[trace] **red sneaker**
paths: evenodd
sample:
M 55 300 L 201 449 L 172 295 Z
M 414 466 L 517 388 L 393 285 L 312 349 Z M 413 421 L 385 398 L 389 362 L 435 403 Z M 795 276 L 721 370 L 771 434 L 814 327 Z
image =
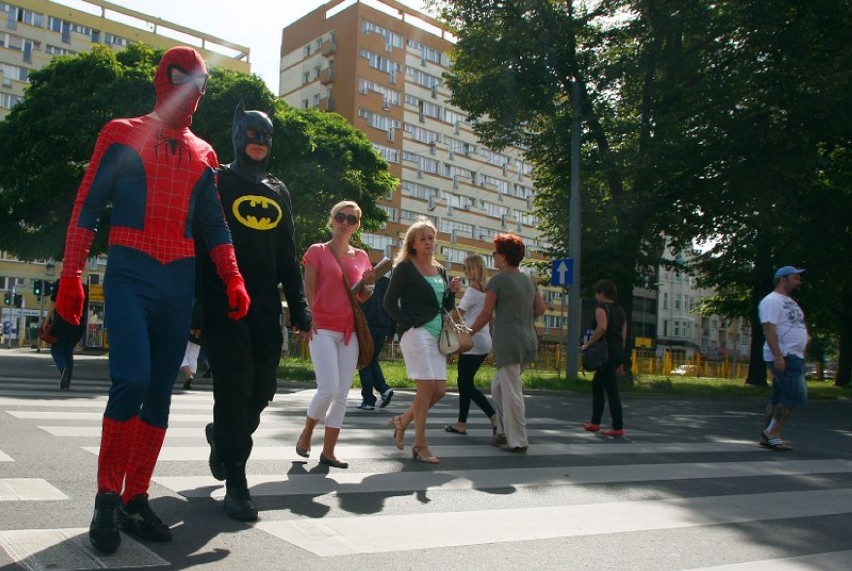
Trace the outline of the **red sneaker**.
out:
M 614 429 L 610 430 L 602 431 L 601 434 L 605 436 L 612 437 L 620 437 L 624 436 L 624 430 L 622 429 Z
M 598 424 L 584 423 L 583 426 L 584 430 L 592 432 L 596 432 L 600 430 L 600 425 Z

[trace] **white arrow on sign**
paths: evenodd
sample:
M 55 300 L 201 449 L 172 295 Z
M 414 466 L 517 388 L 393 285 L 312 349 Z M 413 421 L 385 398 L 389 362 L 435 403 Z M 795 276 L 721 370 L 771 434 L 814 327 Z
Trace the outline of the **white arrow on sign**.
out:
M 559 284 L 566 284 L 566 274 L 568 270 L 568 267 L 565 261 L 566 260 L 562 260 L 557 267 L 557 272 L 559 275 Z

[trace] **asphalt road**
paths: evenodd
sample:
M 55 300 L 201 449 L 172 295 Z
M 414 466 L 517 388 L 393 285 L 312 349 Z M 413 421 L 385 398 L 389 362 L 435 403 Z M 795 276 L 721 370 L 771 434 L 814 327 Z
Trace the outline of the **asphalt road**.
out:
M 58 391 L 58 376 L 47 353 L 1 349 L 0 354 L 0 568 L 5 569 L 331 569 L 774 569 L 852 569 L 852 402 L 816 401 L 794 414 L 785 433 L 795 450 L 777 453 L 757 446 L 763 407 L 762 399 L 724 400 L 625 395 L 626 438 L 608 439 L 580 429 L 590 411 L 589 397 L 556 393 L 527 395 L 526 402 L 530 449 L 526 455 L 510 454 L 488 445 L 488 420 L 474 407 L 467 436 L 442 431 L 456 416 L 458 397 L 451 393 L 430 412 L 428 438 L 434 453 L 443 459 L 437 467 L 411 461 L 410 450 L 395 449 L 386 422 L 409 404 L 414 393 L 399 390 L 387 410 L 355 410 L 360 396 L 353 390 L 337 456 L 351 463 L 348 471 L 318 464 L 319 431 L 309 461 L 296 456 L 294 448 L 312 392 L 311 385 L 282 382 L 278 396 L 264 415 L 248 470 L 251 489 L 261 513 L 260 521 L 249 525 L 228 519 L 221 506 L 223 486 L 209 475 L 203 426 L 212 419 L 211 385 L 197 382 L 195 391 L 175 390 L 169 432 L 150 488 L 151 505 L 174 532 L 172 543 L 145 543 L 125 536 L 117 554 L 103 557 L 89 547 L 86 533 L 93 502 L 101 417 L 108 387 L 106 360 L 101 356 L 80 355 L 71 392 Z

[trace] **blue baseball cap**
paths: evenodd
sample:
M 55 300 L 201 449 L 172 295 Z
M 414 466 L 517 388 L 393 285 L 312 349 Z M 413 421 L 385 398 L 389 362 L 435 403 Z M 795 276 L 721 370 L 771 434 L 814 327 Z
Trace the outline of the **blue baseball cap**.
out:
M 778 279 L 792 274 L 800 274 L 806 271 L 805 269 L 801 268 L 797 268 L 793 266 L 785 266 L 776 270 L 774 275 L 774 279 Z

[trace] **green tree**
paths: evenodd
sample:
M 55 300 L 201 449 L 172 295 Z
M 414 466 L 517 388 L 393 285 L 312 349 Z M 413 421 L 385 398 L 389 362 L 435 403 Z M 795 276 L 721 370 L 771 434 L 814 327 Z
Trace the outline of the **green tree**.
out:
M 583 177 L 582 274 L 584 287 L 606 276 L 617 283 L 621 305 L 631 313 L 633 285 L 646 282 L 662 254 L 659 235 L 674 212 L 671 199 L 681 187 L 675 182 L 689 165 L 691 143 L 685 126 L 695 55 L 684 49 L 684 38 L 706 15 L 699 5 L 677 1 L 576 3 L 568 1 L 524 0 L 510 3 L 473 0 L 431 2 L 458 38 L 448 79 L 454 102 L 467 111 L 478 135 L 490 145 L 522 144 L 535 164 L 536 210 L 542 219 L 541 230 L 552 244 L 554 257 L 568 253 L 568 199 L 570 172 L 571 83 L 577 81 L 581 89 Z
M 24 102 L 16 106 L 0 126 L 0 152 L 5 157 L 0 166 L 0 244 L 22 259 L 61 258 L 65 232 L 79 183 L 82 178 L 100 129 L 110 118 L 142 115 L 153 110 L 155 95 L 151 79 L 162 52 L 135 43 L 118 53 L 102 46 L 94 46 L 92 52 L 53 59 L 48 66 L 32 74 Z M 376 198 L 390 193 L 397 184 L 386 163 L 374 150 L 368 139 L 338 115 L 295 109 L 275 98 L 259 78 L 212 67 L 208 90 L 194 117 L 193 131 L 213 145 L 222 163 L 233 161 L 231 131 L 233 112 L 239 100 L 244 99 L 246 107 L 274 112 L 275 136 L 269 170 L 288 185 L 292 196 L 300 251 L 326 236 L 329 207 L 341 199 L 356 200 L 364 211 L 363 228 L 376 229 L 385 219 L 385 213 L 375 205 Z M 108 234 L 109 216 L 106 212 L 92 252 L 104 252 Z
M 756 315 L 756 302 L 770 290 L 774 268 L 792 262 L 813 268 L 803 301 L 812 326 L 839 330 L 842 348 L 852 343 L 848 271 L 831 264 L 819 238 L 830 237 L 834 254 L 849 254 L 849 172 L 840 158 L 848 156 L 850 130 L 849 5 L 843 0 L 820 0 L 804 3 L 793 0 L 615 0 L 592 3 L 550 0 L 521 0 L 510 3 L 481 0 L 434 0 L 431 4 L 459 38 L 447 80 L 457 103 L 470 114 L 478 134 L 492 146 L 519 143 L 527 147 L 536 167 L 536 206 L 543 221 L 541 228 L 559 256 L 568 252 L 567 210 L 570 173 L 570 83 L 577 80 L 582 88 L 583 153 L 583 285 L 604 276 L 614 278 L 629 312 L 632 286 L 651 276 L 649 268 L 659 263 L 659 236 L 666 235 L 676 249 L 690 249 L 696 239 L 712 245 L 693 268 L 704 285 L 715 286 L 720 294 L 708 307 L 727 316 L 742 315 L 752 319 L 752 364 L 747 382 L 764 384 L 766 376 L 759 349 L 764 340 Z M 841 379 L 849 363 L 841 350 Z
M 752 322 L 751 359 L 748 383 L 765 384 L 766 375 L 761 350 L 764 340 L 756 309 L 758 302 L 772 287 L 772 273 L 778 266 L 792 264 L 808 267 L 801 300 L 812 332 L 825 339 L 840 333 L 841 347 L 852 344 L 852 303 L 848 302 L 850 271 L 836 261 L 852 254 L 847 212 L 852 208 L 852 171 L 848 160 L 852 130 L 851 110 L 852 74 L 847 63 L 852 51 L 846 35 L 852 18 L 847 1 L 823 0 L 805 3 L 790 0 L 717 2 L 703 34 L 711 49 L 703 49 L 705 62 L 693 81 L 705 95 L 704 104 L 694 106 L 694 135 L 701 144 L 695 149 L 706 166 L 703 175 L 684 182 L 696 190 L 682 195 L 668 232 L 680 239 L 681 245 L 697 238 L 713 244 L 697 263 L 699 281 L 720 292 L 709 308 L 722 314 L 746 316 Z M 848 384 L 848 364 L 837 380 Z M 841 362 L 850 353 L 851 345 L 841 351 Z

